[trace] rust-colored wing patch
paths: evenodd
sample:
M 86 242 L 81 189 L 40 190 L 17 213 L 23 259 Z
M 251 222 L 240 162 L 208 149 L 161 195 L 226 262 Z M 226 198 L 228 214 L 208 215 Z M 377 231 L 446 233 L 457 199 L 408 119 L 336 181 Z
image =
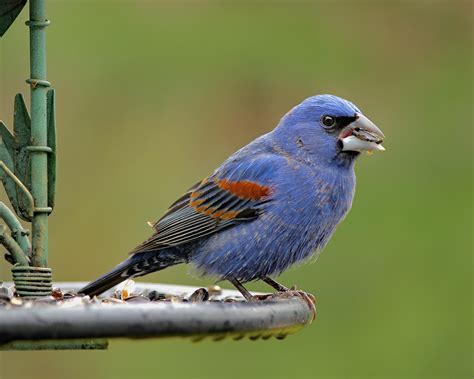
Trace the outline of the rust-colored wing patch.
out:
M 242 212 L 252 209 L 259 203 L 263 202 L 271 195 L 271 188 L 251 181 L 231 181 L 227 179 L 215 179 L 205 183 L 190 194 L 190 204 L 196 211 L 214 219 L 227 220 L 238 218 L 243 214 Z
M 231 181 L 226 179 L 218 180 L 218 185 L 221 189 L 225 190 L 238 197 L 242 199 L 253 200 L 260 200 L 263 198 L 268 197 L 271 193 L 271 188 L 268 186 L 261 185 L 257 183 L 249 181 Z
M 136 253 L 157 250 L 186 243 L 211 234 L 229 226 L 256 219 L 263 209 L 263 205 L 269 201 L 272 191 L 270 187 L 249 181 L 234 181 L 214 178 L 204 180 L 200 183 L 190 188 L 188 192 L 174 203 L 161 219 L 154 224 L 155 234 L 131 252 Z

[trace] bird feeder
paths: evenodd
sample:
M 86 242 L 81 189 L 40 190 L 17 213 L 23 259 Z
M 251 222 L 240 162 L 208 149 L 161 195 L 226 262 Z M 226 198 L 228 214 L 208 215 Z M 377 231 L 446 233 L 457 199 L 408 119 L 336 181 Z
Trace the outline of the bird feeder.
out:
M 235 291 L 197 289 L 190 287 L 149 284 L 136 284 L 137 296 L 124 296 L 124 288 L 117 293 L 114 288 L 99 298 L 88 299 L 73 294 L 86 283 L 53 283 L 52 270 L 48 266 L 48 217 L 52 214 L 55 204 L 56 166 L 56 138 L 55 93 L 46 77 L 46 27 L 51 23 L 46 17 L 45 0 L 30 0 L 28 25 L 30 38 L 30 77 L 26 80 L 30 88 L 31 101 L 29 112 L 22 94 L 16 94 L 14 101 L 13 132 L 0 120 L 0 177 L 13 210 L 0 201 L 0 243 L 6 248 L 5 260 L 10 263 L 13 281 L 0 286 L 0 350 L 83 349 L 107 349 L 109 338 L 188 337 L 196 341 L 207 337 L 218 340 L 228 337 L 239 339 L 245 337 L 266 339 L 273 336 L 281 338 L 302 328 L 313 320 L 315 309 L 302 298 L 290 294 L 262 295 L 261 300 L 247 302 Z M 0 0 L 0 37 L 4 35 L 26 4 L 28 0 Z M 31 225 L 31 232 L 23 227 L 19 219 Z

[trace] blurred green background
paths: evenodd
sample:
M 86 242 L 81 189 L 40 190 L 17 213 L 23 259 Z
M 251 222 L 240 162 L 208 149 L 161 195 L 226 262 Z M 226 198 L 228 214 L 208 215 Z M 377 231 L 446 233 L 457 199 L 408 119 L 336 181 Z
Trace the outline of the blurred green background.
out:
M 319 93 L 331 93 L 351 99 L 386 133 L 386 153 L 361 158 L 357 165 L 358 186 L 353 208 L 316 264 L 301 266 L 282 275 L 281 282 L 315 293 L 318 298 L 318 320 L 298 334 L 283 341 L 202 342 L 198 344 L 183 340 L 112 341 L 108 352 L 0 352 L 0 379 L 51 378 L 472 378 L 472 325 L 472 66 L 473 62 L 472 1 L 319 1 L 315 2 L 145 1 L 48 1 L 48 76 L 58 93 L 59 173 L 57 207 L 50 219 L 50 263 L 57 281 L 93 279 L 127 256 L 127 252 L 151 233 L 145 221 L 156 219 L 183 190 L 208 174 L 231 153 L 276 125 L 280 117 L 303 98 Z M 0 43 L 0 118 L 12 126 L 13 98 L 16 92 L 29 93 L 24 79 L 29 78 L 27 16 L 25 9 Z M 189 276 L 184 265 L 148 276 L 145 280 L 206 286 L 210 281 Z M 9 266 L 1 264 L 1 278 L 9 280 Z M 268 290 L 259 283 L 250 285 L 252 290 Z

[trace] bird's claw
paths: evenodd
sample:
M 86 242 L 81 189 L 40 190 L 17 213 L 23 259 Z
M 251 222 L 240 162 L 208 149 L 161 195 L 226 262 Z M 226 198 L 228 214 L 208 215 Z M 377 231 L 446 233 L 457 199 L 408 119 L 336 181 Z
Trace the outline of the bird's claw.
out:
M 278 296 L 286 298 L 293 297 L 298 297 L 304 300 L 313 313 L 313 321 L 316 317 L 317 312 L 316 309 L 316 300 L 315 296 L 310 293 L 305 292 L 301 290 L 297 290 L 294 285 L 292 288 L 287 291 L 277 293 Z
M 296 289 L 296 286 L 292 286 L 291 288 L 285 291 L 280 291 L 271 294 L 267 294 L 253 295 L 249 301 L 259 301 L 268 300 L 274 298 L 287 298 L 298 297 L 304 300 L 312 312 L 313 316 L 313 321 L 316 317 L 317 312 L 316 309 L 316 300 L 315 296 L 309 293 Z

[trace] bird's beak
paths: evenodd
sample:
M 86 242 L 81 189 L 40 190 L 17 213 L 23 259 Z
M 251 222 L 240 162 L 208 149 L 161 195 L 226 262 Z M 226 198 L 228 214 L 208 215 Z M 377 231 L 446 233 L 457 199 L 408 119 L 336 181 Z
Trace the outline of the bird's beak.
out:
M 385 149 L 381 144 L 385 136 L 383 133 L 375 124 L 362 114 L 358 113 L 356 115 L 356 119 L 343 130 L 339 138 L 342 143 L 342 151 L 355 151 L 359 152 L 368 151 L 384 151 Z

